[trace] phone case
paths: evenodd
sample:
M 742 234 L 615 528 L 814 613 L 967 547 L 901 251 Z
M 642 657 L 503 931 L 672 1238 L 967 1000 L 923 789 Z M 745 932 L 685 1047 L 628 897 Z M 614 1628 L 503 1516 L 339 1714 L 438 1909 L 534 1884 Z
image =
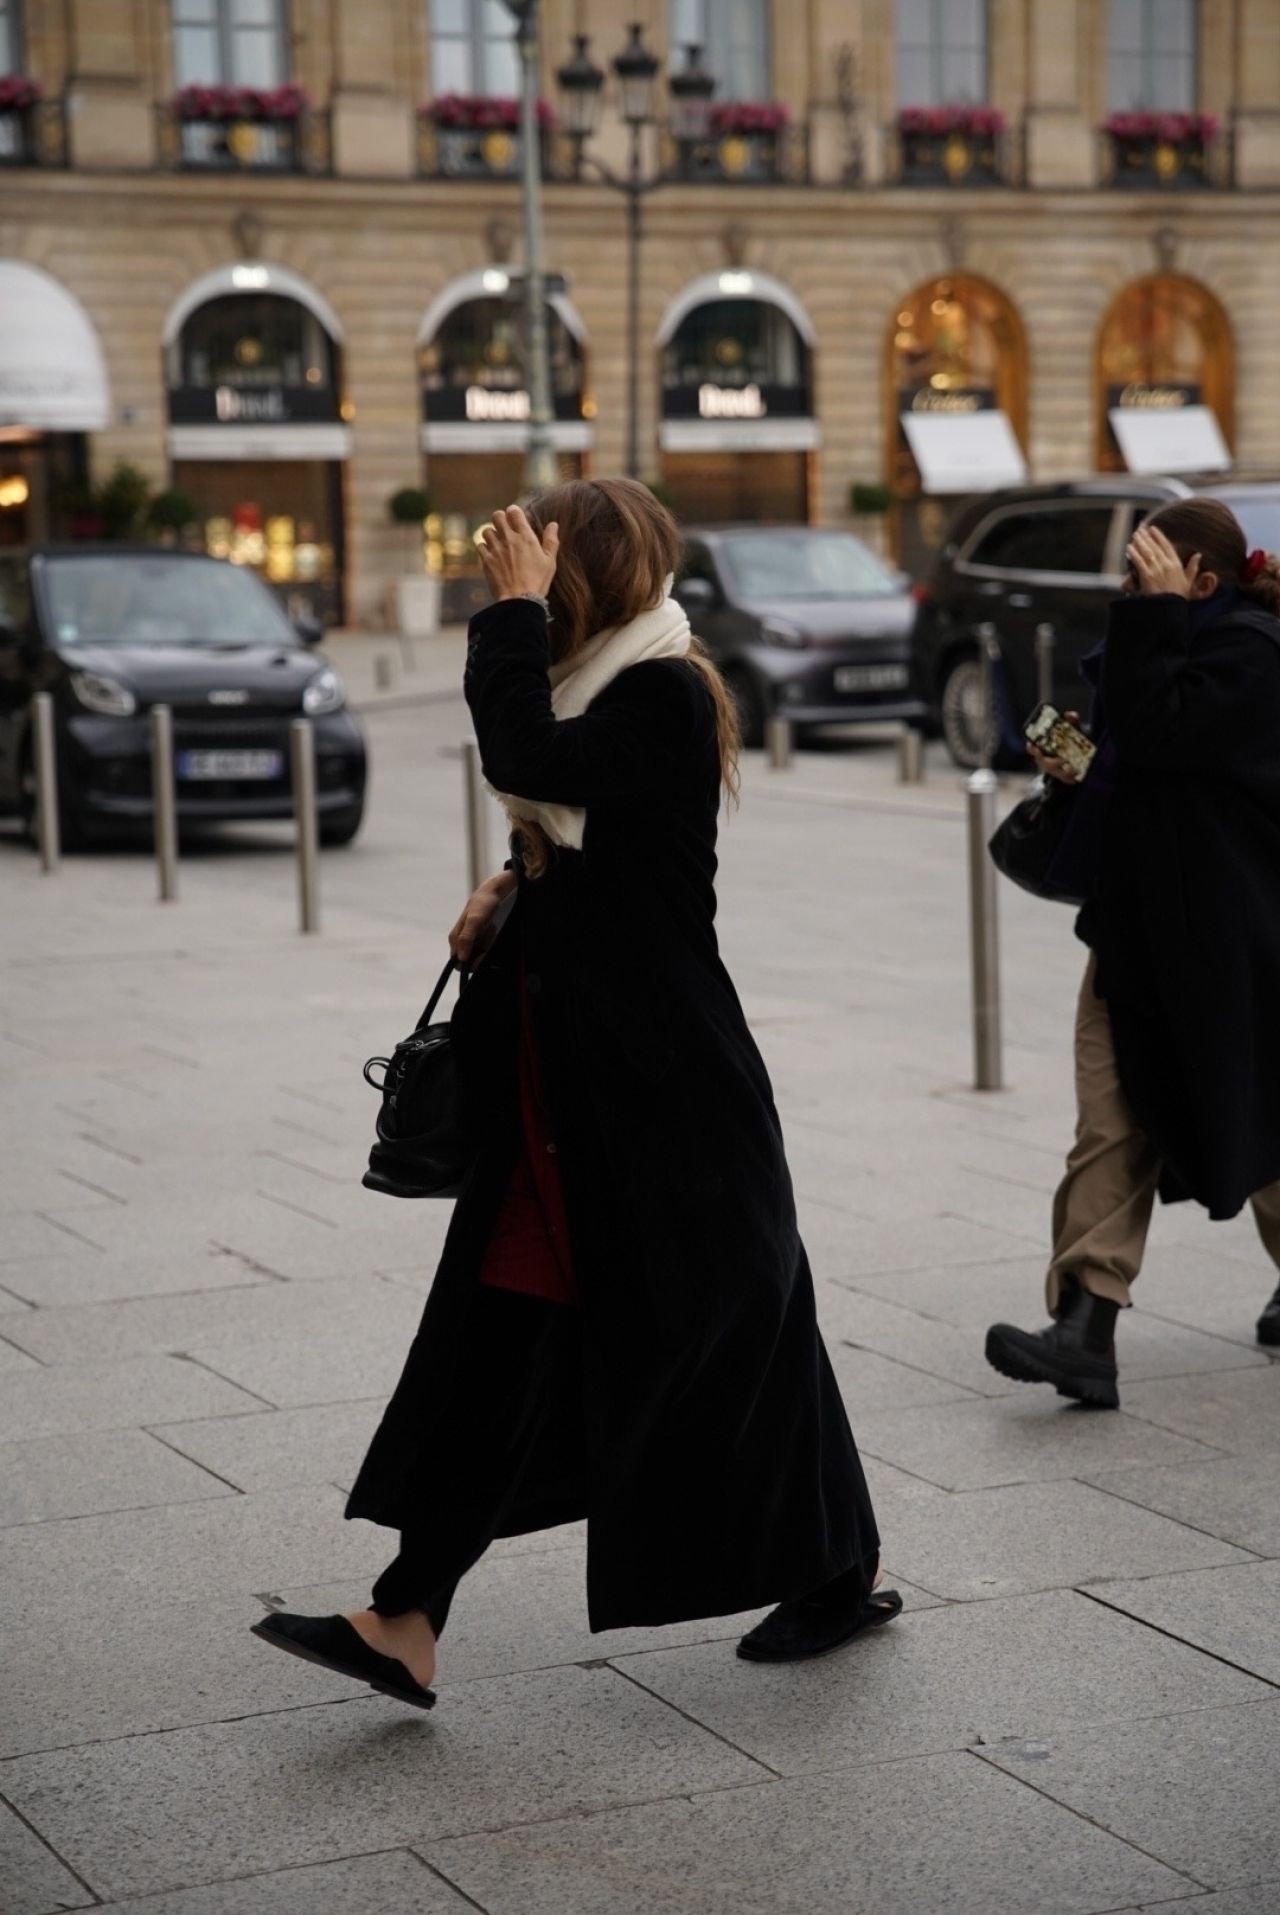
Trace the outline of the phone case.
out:
M 1029 742 L 1046 755 L 1057 759 L 1082 778 L 1088 770 L 1095 755 L 1096 748 L 1081 730 L 1066 719 L 1053 707 L 1047 704 L 1039 707 L 1027 722 L 1024 734 Z

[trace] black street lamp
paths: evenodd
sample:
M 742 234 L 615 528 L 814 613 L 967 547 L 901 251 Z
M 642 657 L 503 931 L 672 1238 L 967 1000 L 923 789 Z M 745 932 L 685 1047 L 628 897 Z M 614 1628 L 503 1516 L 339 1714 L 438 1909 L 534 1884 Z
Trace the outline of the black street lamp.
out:
M 575 35 L 573 56 L 557 72 L 563 123 L 573 142 L 575 174 L 589 169 L 604 183 L 626 195 L 628 216 L 628 336 L 626 472 L 639 478 L 640 282 L 643 198 L 665 181 L 661 166 L 649 176 L 643 166 L 645 130 L 656 124 L 656 100 L 661 61 L 644 45 L 642 24 L 630 25 L 627 43 L 611 64 L 618 84 L 622 116 L 630 131 L 629 159 L 625 174 L 619 174 L 583 149 L 597 130 L 605 74 L 590 58 L 588 35 Z M 716 80 L 701 64 L 701 48 L 690 45 L 684 70 L 670 77 L 673 129 L 682 144 L 705 136 Z

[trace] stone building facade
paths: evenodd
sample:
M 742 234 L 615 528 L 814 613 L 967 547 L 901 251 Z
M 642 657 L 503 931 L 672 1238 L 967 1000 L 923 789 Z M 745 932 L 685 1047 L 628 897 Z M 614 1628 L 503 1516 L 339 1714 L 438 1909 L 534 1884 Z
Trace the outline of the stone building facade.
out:
M 893 502 L 886 534 L 921 564 L 958 484 L 905 420 L 914 413 L 998 415 L 1029 475 L 1050 481 L 1121 461 L 1115 409 L 1206 412 L 1238 474 L 1274 474 L 1280 442 L 1280 0 L 1173 0 L 1177 64 L 1137 0 L 643 0 L 542 0 L 542 61 L 548 102 L 575 33 L 606 68 L 636 19 L 668 73 L 688 62 L 672 35 L 702 36 L 737 77 L 693 144 L 672 136 L 664 81 L 646 132 L 637 383 L 639 467 L 685 510 L 849 522 L 852 486 L 864 507 Z M 432 562 L 466 572 L 466 536 L 488 499 L 518 485 L 524 385 L 508 281 L 521 256 L 517 142 L 498 107 L 486 117 L 483 24 L 470 1 L 397 0 L 254 0 L 277 40 L 235 49 L 230 0 L 0 0 L 10 73 L 34 84 L 0 99 L 0 342 L 0 524 L 7 466 L 35 475 L 7 536 L 37 532 L 41 458 L 98 480 L 122 460 L 196 499 L 200 535 L 295 583 L 327 577 L 329 617 L 377 623 L 415 537 L 387 513 L 398 488 L 429 489 Z M 624 197 L 582 167 L 562 127 L 546 133 L 545 265 L 564 279 L 552 313 L 558 447 L 567 470 L 621 471 L 628 435 L 628 254 Z M 81 413 L 69 395 L 84 368 L 39 363 L 38 340 L 73 340 L 85 320 L 100 361 Z M 622 169 L 629 143 L 611 81 L 589 154 Z M 270 84 L 253 98 L 229 99 L 236 57 Z M 972 459 L 1002 458 L 991 420 Z M 1183 467 L 1209 459 L 1197 437 Z

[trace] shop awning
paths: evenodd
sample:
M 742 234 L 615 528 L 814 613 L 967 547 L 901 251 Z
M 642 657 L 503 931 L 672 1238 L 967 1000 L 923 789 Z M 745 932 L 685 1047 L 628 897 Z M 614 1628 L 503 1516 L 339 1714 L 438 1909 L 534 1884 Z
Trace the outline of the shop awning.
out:
M 1109 420 L 1128 470 L 1137 474 L 1172 474 L 1230 470 L 1232 459 L 1213 409 L 1202 404 L 1164 408 L 1118 407 L 1109 410 Z
M 95 328 L 78 300 L 46 272 L 19 260 L 0 261 L 0 424 L 38 431 L 94 432 L 109 425 L 111 406 L 106 366 Z
M 492 453 L 524 452 L 529 436 L 529 427 L 524 421 L 488 421 L 428 420 L 422 425 L 420 438 L 423 450 L 428 453 Z M 592 425 L 586 420 L 553 420 L 549 428 L 553 449 L 562 453 L 586 452 L 593 442 Z
M 672 418 L 662 420 L 659 427 L 659 443 L 662 450 L 674 453 L 805 451 L 815 449 L 820 443 L 819 424 L 814 418 L 781 416 L 755 419 L 730 419 Z
M 345 423 L 305 422 L 274 424 L 183 424 L 171 426 L 168 435 L 169 453 L 174 460 L 195 461 L 322 461 L 345 460 L 351 456 L 352 433 Z
M 1023 483 L 1027 476 L 1026 462 L 1008 416 L 998 409 L 982 409 L 969 412 L 904 412 L 902 426 L 921 475 L 926 494 L 971 494 Z

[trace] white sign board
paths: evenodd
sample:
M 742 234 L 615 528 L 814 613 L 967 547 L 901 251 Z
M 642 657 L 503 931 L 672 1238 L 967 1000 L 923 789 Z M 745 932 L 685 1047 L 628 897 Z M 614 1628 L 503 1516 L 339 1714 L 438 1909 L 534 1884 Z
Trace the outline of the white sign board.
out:
M 1205 405 L 1162 408 L 1120 407 L 1111 409 L 1108 416 L 1128 470 L 1138 474 L 1176 474 L 1190 472 L 1216 472 L 1230 469 L 1232 461 L 1215 413 Z
M 106 368 L 96 331 L 80 303 L 46 272 L 20 261 L 0 260 L 0 421 L 38 431 L 95 431 L 109 425 L 111 410 Z
M 1007 415 L 1001 410 L 988 409 L 959 413 L 913 411 L 902 414 L 903 430 L 920 471 L 926 494 L 961 494 L 978 493 L 1024 482 L 1027 475 L 1025 459 Z

